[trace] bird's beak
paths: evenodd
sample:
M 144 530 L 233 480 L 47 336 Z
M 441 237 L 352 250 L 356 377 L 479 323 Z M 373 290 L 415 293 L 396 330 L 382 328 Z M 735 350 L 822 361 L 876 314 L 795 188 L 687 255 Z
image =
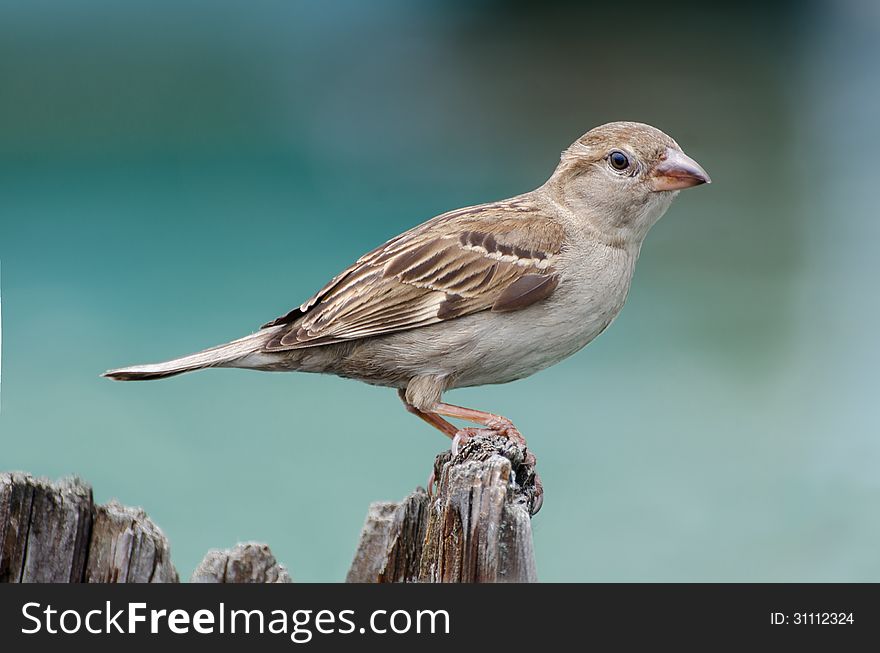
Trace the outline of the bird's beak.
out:
M 695 161 L 679 150 L 669 147 L 659 163 L 655 165 L 650 174 L 653 191 L 670 191 L 683 189 L 706 183 L 711 183 L 711 179 L 704 169 Z

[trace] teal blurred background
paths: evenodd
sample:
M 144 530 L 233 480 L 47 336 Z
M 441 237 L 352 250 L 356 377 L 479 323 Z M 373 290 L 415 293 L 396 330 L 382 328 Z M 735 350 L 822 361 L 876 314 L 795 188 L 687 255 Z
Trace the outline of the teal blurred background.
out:
M 875 202 L 880 104 L 880 10 L 876 2 L 748 3 L 724 10 L 709 3 L 611 3 L 391 2 L 28 1 L 0 3 L 0 258 L 2 262 L 3 350 L 0 467 L 55 477 L 75 472 L 94 484 L 96 499 L 142 505 L 170 537 L 177 569 L 187 578 L 206 550 L 246 539 L 266 540 L 298 581 L 343 580 L 370 500 L 401 498 L 427 477 L 432 459 L 448 442 L 402 410 L 394 392 L 328 377 L 211 371 L 155 383 L 117 384 L 97 377 L 108 367 L 169 358 L 240 336 L 298 304 L 363 251 L 444 210 L 521 193 L 545 181 L 563 148 L 591 126 L 613 119 L 642 120 L 664 129 L 710 172 L 715 184 L 684 193 L 646 242 L 628 304 L 612 328 L 580 354 L 528 380 L 452 393 L 450 399 L 514 418 L 539 457 L 547 502 L 534 523 L 539 575 L 545 581 L 880 581 L 880 420 L 877 409 L 879 225 Z

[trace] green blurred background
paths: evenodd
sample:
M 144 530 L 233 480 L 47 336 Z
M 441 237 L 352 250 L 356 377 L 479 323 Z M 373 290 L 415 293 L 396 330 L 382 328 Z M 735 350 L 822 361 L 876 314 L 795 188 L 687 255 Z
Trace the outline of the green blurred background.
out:
M 370 500 L 401 498 L 427 477 L 432 459 L 448 442 L 402 410 L 394 392 L 328 377 L 212 371 L 156 383 L 118 384 L 97 377 L 108 367 L 170 358 L 242 335 L 298 304 L 366 249 L 444 210 L 521 193 L 545 181 L 563 148 L 591 126 L 613 119 L 642 120 L 666 130 L 711 173 L 714 185 L 684 193 L 646 242 L 627 307 L 611 329 L 579 355 L 528 380 L 452 393 L 450 399 L 514 418 L 539 457 L 547 502 L 534 523 L 539 576 L 545 581 L 880 580 L 880 420 L 877 407 L 878 327 L 877 119 L 880 114 L 880 11 L 876 2 L 740 3 L 728 10 L 703 2 L 657 3 L 350 2 L 34 1 L 0 3 L 0 256 L 2 260 L 3 350 L 0 467 L 55 477 L 75 472 L 94 484 L 96 499 L 142 505 L 169 535 L 180 574 L 187 578 L 206 550 L 246 539 L 266 540 L 298 581 L 343 580 Z

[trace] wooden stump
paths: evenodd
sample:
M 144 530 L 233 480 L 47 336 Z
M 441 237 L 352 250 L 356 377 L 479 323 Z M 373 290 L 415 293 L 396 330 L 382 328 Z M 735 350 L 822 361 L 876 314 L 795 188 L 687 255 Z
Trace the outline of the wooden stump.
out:
M 170 547 L 162 531 L 139 509 L 126 508 L 114 502 L 101 506 L 94 506 L 91 487 L 75 476 L 54 483 L 22 473 L 1 473 L 0 478 L 0 582 L 176 582 L 178 577 L 170 559 Z
M 91 488 L 75 477 L 63 480 L 55 484 L 20 473 L 0 474 L 0 582 L 79 582 L 83 579 L 93 516 Z
M 503 437 L 481 436 L 468 441 L 454 457 L 450 452 L 441 453 L 435 461 L 436 495 L 430 498 L 421 487 L 400 503 L 374 503 L 370 507 L 356 554 L 347 578 L 348 582 L 531 582 L 537 581 L 529 515 L 536 501 L 535 460 L 525 449 Z
M 435 459 L 436 492 L 431 496 L 420 487 L 400 503 L 372 503 L 348 577 L 347 582 L 534 582 L 536 577 L 530 518 L 538 497 L 534 457 L 524 448 L 501 436 L 476 436 L 453 455 L 445 451 Z M 95 506 L 90 485 L 75 477 L 52 482 L 23 473 L 0 473 L 0 582 L 178 582 L 178 575 L 171 561 L 169 542 L 159 527 L 139 508 L 129 508 L 115 501 Z M 237 583 L 291 583 L 290 575 L 265 544 L 245 543 L 224 551 L 210 550 L 191 577 L 192 582 Z
M 142 509 L 123 506 L 114 500 L 106 504 L 95 507 L 94 517 L 85 582 L 108 582 L 113 583 L 136 582 L 154 582 L 159 583 L 178 582 L 178 574 L 171 562 L 169 543 L 162 531 L 153 523 Z
M 345 581 L 352 583 L 391 582 L 411 582 L 418 579 L 429 501 L 427 494 L 424 489 L 418 488 L 402 502 L 376 502 L 370 505 L 355 557 Z
M 209 551 L 193 573 L 190 582 L 197 583 L 291 583 L 292 580 L 286 568 L 277 562 L 269 547 L 265 544 L 251 542 L 240 543 L 231 549 Z

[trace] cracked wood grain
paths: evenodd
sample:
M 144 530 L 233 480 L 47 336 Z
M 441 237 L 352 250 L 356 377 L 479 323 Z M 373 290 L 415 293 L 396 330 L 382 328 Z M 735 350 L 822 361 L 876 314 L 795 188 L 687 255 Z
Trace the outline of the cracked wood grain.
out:
M 141 582 L 157 583 L 178 582 L 178 576 L 170 558 L 170 546 L 164 534 L 148 517 L 142 509 L 123 506 L 114 500 L 107 504 L 95 507 L 95 511 L 85 582 L 110 583 Z
M 436 493 L 431 497 L 420 487 L 401 502 L 371 504 L 347 582 L 531 582 L 536 580 L 530 510 L 535 501 L 535 459 L 526 449 L 503 437 L 481 436 L 468 441 L 455 456 L 446 451 L 435 459 Z M 95 582 L 99 583 L 178 582 L 178 575 L 172 563 L 168 540 L 159 527 L 139 508 L 126 507 L 115 501 L 95 506 L 90 485 L 75 477 L 52 482 L 19 472 L 0 474 L 0 582 Z M 192 582 L 254 583 L 292 582 L 286 568 L 277 561 L 266 544 L 244 543 L 224 551 L 210 550 L 192 576 Z
M 266 544 L 249 542 L 237 544 L 233 549 L 209 551 L 193 573 L 190 582 L 197 583 L 291 583 L 292 579 L 284 565 L 279 564 Z
M 534 459 L 524 448 L 503 437 L 481 436 L 470 440 L 454 457 L 449 451 L 439 455 L 435 461 L 436 494 L 431 498 L 420 488 L 400 503 L 374 503 L 370 507 L 355 557 L 347 578 L 347 582 L 420 582 L 439 583 L 496 582 L 533 582 L 537 580 L 532 539 L 530 508 L 534 501 L 535 486 Z
M 37 582 L 77 583 L 82 582 L 177 582 L 177 574 L 170 560 L 170 547 L 166 537 L 142 510 L 123 506 L 114 501 L 104 505 L 94 505 L 91 487 L 76 476 L 56 482 L 35 478 L 28 473 L 0 473 L 0 582 L 32 583 Z

